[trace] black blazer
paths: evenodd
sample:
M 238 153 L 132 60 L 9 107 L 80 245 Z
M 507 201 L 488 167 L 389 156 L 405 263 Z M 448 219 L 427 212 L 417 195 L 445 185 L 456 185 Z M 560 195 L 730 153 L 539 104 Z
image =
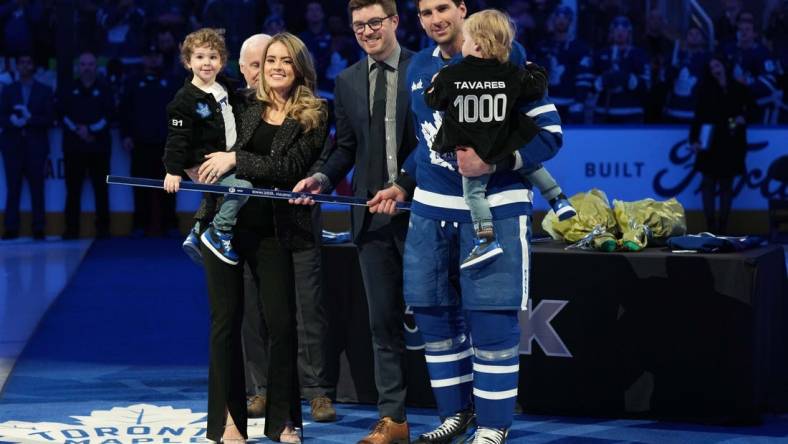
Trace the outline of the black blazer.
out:
M 318 171 L 326 175 L 335 186 L 349 171 L 355 165 L 352 186 L 355 196 L 368 199 L 390 182 L 383 171 L 370 171 L 367 165 L 385 165 L 385 158 L 382 162 L 372 161 L 369 156 L 385 156 L 385 147 L 369 147 L 370 108 L 369 99 L 369 74 L 367 56 L 341 72 L 335 82 L 335 92 L 336 144 L 330 155 Z M 402 47 L 398 69 L 398 81 L 396 111 L 396 134 L 398 171 L 417 143 L 415 128 L 410 109 L 410 91 L 407 82 L 407 72 L 413 52 Z M 357 239 L 363 228 L 365 218 L 370 217 L 366 207 L 353 206 L 351 210 L 351 216 L 353 239 Z
M 0 126 L 4 130 L 0 140 L 0 148 L 20 146 L 23 142 L 22 138 L 26 139 L 28 149 L 34 148 L 49 152 L 48 129 L 52 127 L 55 117 L 53 102 L 53 92 L 49 87 L 35 80 L 32 85 L 30 96 L 27 105 L 28 110 L 32 116 L 24 127 L 18 128 L 11 123 L 10 119 L 14 112 L 14 106 L 23 104 L 22 88 L 20 83 L 16 82 L 4 88 L 0 100 Z
M 269 156 L 261 156 L 242 149 L 250 140 L 262 120 L 264 103 L 255 100 L 245 108 L 237 119 L 238 138 L 232 150 L 236 152 L 236 174 L 238 178 L 248 180 L 256 187 L 275 188 L 290 190 L 306 175 L 310 168 L 319 157 L 327 136 L 327 127 L 326 122 L 306 133 L 298 121 L 288 117 L 284 121 L 274 137 Z M 290 204 L 285 200 L 273 200 L 274 222 L 277 238 L 284 247 L 297 250 L 315 247 L 316 236 L 310 207 Z M 204 220 L 211 216 L 213 212 L 208 209 L 211 203 L 204 200 L 194 218 Z

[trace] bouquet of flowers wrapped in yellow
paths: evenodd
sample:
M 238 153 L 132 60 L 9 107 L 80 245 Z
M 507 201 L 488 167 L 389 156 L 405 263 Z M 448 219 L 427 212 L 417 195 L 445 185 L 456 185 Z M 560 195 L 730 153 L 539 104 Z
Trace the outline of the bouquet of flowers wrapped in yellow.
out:
M 585 192 L 578 193 L 569 199 L 577 211 L 577 216 L 560 222 L 551 210 L 542 222 L 542 226 L 554 239 L 563 240 L 571 244 L 568 248 L 591 249 L 605 251 L 623 250 L 628 251 L 638 251 L 650 244 L 663 244 L 671 236 L 686 234 L 686 221 L 683 206 L 674 198 L 661 202 L 650 198 L 632 202 L 614 200 L 614 208 L 610 207 L 607 197 L 603 191 L 596 189 Z

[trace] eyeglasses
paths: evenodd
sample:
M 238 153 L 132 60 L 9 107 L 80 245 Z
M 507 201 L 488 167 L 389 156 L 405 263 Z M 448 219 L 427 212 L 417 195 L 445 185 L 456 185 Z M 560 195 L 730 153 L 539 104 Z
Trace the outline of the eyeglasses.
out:
M 373 18 L 366 22 L 356 22 L 352 23 L 351 27 L 355 33 L 360 33 L 364 32 L 366 26 L 369 26 L 370 30 L 375 31 L 379 30 L 382 26 L 384 21 L 394 16 L 395 15 L 389 15 L 382 18 Z

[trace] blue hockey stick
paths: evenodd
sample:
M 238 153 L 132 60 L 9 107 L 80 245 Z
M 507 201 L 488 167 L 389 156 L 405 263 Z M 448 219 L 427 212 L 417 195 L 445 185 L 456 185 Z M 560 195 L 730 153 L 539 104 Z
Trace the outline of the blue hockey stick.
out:
M 282 190 L 259 188 L 233 187 L 214 184 L 206 184 L 187 181 L 182 181 L 179 186 L 180 190 L 225 194 L 230 194 L 277 199 L 284 199 L 309 198 L 318 203 L 331 203 L 358 206 L 366 206 L 366 200 L 357 197 L 321 194 L 302 193 Z M 105 181 L 109 184 L 125 185 L 139 187 L 156 188 L 163 189 L 163 180 L 144 178 L 129 177 L 108 175 Z M 410 210 L 410 202 L 397 202 L 397 208 L 401 210 Z

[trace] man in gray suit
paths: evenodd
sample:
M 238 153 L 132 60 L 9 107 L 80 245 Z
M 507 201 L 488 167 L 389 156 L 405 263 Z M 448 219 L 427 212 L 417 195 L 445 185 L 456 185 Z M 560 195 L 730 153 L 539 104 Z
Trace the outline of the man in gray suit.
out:
M 412 52 L 399 46 L 395 35 L 399 21 L 395 0 L 350 0 L 348 6 L 356 39 L 368 56 L 340 73 L 335 84 L 336 147 L 316 173 L 298 183 L 293 190 L 320 194 L 331 189 L 355 166 L 352 186 L 355 196 L 370 199 L 377 191 L 390 185 L 397 176 L 403 162 L 417 143 L 410 110 L 409 90 L 406 84 L 406 73 Z M 369 213 L 364 207 L 353 207 L 352 212 L 352 236 L 357 248 L 368 304 L 373 346 L 375 376 L 380 420 L 369 434 L 358 444 L 385 444 L 407 440 L 409 435 L 404 406 L 406 390 L 403 368 L 405 351 L 403 326 L 404 308 L 402 293 L 402 255 L 408 217 L 406 213 L 393 216 Z M 308 199 L 297 199 L 294 203 L 315 203 Z

